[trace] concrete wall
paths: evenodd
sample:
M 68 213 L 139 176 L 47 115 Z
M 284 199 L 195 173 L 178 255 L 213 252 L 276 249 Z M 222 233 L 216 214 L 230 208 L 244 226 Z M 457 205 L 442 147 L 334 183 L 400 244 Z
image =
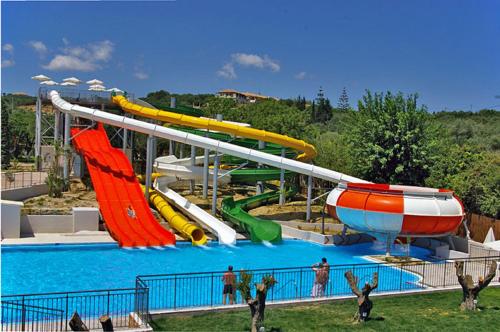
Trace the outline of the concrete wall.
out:
M 99 212 L 97 208 L 81 207 L 73 207 L 73 232 L 84 231 L 97 231 L 99 227 Z
M 1 230 L 1 238 L 19 238 L 21 233 L 20 220 L 20 210 L 23 205 L 22 202 L 9 201 L 5 200 L 0 200 Z
M 43 195 L 48 193 L 48 186 L 45 184 L 41 184 L 39 185 L 35 185 L 28 187 L 5 190 L 2 190 L 1 195 L 3 199 L 14 201 L 22 201 L 29 198 L 38 196 Z
M 30 235 L 37 233 L 73 233 L 81 231 L 98 231 L 99 223 L 99 216 L 98 209 L 96 208 L 74 207 L 72 215 L 30 215 L 22 216 L 21 219 L 20 228 L 21 234 Z
M 26 215 L 21 217 L 21 234 L 30 235 L 36 233 L 71 233 L 73 230 L 73 215 Z

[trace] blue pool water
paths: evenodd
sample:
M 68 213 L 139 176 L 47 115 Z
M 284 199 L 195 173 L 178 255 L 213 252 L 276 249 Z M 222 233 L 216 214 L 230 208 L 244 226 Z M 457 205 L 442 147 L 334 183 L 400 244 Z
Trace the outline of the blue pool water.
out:
M 79 245 L 2 246 L 1 260 L 2 274 L 1 279 L 2 295 L 117 288 L 134 287 L 136 275 L 215 271 L 224 271 L 228 265 L 233 265 L 236 271 L 243 269 L 276 268 L 308 266 L 320 261 L 321 257 L 326 257 L 331 265 L 355 264 L 370 263 L 360 256 L 384 253 L 384 247 L 369 243 L 346 246 L 324 246 L 296 240 L 285 240 L 280 244 L 269 246 L 242 241 L 235 247 L 230 247 L 213 244 L 207 247 L 194 247 L 186 243 L 180 243 L 174 248 L 122 249 L 115 244 Z M 428 259 L 431 251 L 412 246 L 410 256 Z M 405 272 L 405 282 L 414 282 L 418 280 L 417 276 Z M 393 253 L 401 249 L 396 246 Z M 390 273 L 385 278 L 391 278 Z

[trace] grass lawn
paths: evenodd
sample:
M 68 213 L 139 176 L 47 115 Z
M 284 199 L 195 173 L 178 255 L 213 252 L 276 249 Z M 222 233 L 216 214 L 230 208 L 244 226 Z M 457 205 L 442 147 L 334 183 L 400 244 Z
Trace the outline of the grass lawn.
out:
M 479 305 L 483 310 L 476 312 L 462 312 L 459 307 L 461 300 L 461 291 L 445 292 L 441 293 L 401 296 L 397 296 L 390 298 L 372 298 L 374 305 L 371 315 L 372 320 L 361 324 L 355 323 L 351 320 L 357 308 L 354 298 L 350 300 L 325 304 L 319 304 L 277 308 L 267 308 L 265 322 L 266 331 L 276 330 L 287 331 L 331 331 L 361 329 L 371 331 L 500 331 L 500 288 L 489 287 L 480 293 Z M 152 323 L 154 331 L 248 331 L 250 327 L 250 315 L 249 310 L 219 313 L 208 313 L 191 316 L 174 316 L 157 320 Z

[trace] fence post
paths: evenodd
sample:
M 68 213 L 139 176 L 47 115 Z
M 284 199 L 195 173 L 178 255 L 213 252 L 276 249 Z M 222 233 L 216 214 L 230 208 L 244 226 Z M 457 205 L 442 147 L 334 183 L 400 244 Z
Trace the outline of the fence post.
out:
M 109 317 L 109 310 L 110 296 L 110 292 L 108 289 L 107 294 L 107 314 Z
M 299 287 L 300 292 L 299 293 L 299 299 L 303 298 L 302 297 L 302 273 L 303 269 L 301 268 L 300 267 L 300 272 Z
M 443 282 L 443 287 L 447 286 L 446 285 L 446 274 L 447 266 L 447 262 L 445 262 L 444 267 Z
M 426 262 L 423 262 L 423 270 L 422 277 L 423 275 L 422 282 L 422 288 L 426 287 L 425 286 L 425 278 L 426 264 L 427 266 Z
M 173 306 L 174 304 L 174 309 L 176 309 L 176 296 L 177 284 L 176 286 L 177 282 L 177 275 L 174 275 L 174 301 Z
M 401 263 L 400 266 L 400 293 L 402 290 L 402 281 L 403 277 L 402 279 L 403 275 L 403 263 Z
M 65 331 L 69 330 L 68 329 L 68 319 L 69 303 L 69 295 L 70 294 L 66 293 L 66 301 L 65 318 Z
M 213 306 L 213 292 L 214 278 L 213 271 L 211 274 L 211 284 L 210 301 L 210 306 Z
M 23 295 L 22 300 L 22 306 L 21 329 L 23 331 L 25 331 L 25 327 L 26 313 L 25 302 L 25 298 Z

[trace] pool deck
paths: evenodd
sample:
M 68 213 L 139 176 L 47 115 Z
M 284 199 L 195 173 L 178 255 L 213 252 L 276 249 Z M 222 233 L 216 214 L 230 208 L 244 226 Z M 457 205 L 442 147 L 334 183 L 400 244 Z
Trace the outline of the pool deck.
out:
M 81 231 L 76 233 L 35 233 L 34 235 L 26 236 L 19 238 L 7 238 L 1 240 L 1 245 L 23 245 L 46 244 L 64 244 L 87 243 L 117 243 L 106 231 Z M 181 242 L 187 242 L 187 241 L 176 234 L 176 241 Z M 237 234 L 237 239 L 240 240 L 247 239 L 243 234 Z M 215 241 L 217 240 L 212 238 L 211 240 Z

